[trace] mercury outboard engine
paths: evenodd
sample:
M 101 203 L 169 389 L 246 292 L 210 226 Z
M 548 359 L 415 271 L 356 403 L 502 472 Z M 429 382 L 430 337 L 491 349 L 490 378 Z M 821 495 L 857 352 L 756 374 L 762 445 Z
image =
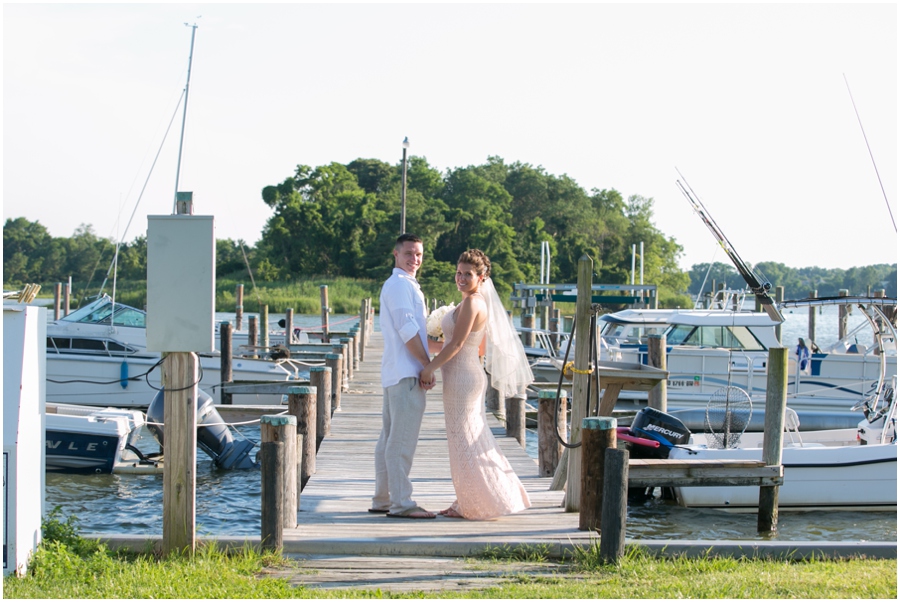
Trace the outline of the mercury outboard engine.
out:
M 682 421 L 671 415 L 649 407 L 644 407 L 636 415 L 627 431 L 620 437 L 628 442 L 626 446 L 630 458 L 639 459 L 667 459 L 669 455 L 669 449 L 674 445 L 686 444 L 690 441 L 691 432 Z M 628 488 L 628 502 L 641 503 L 650 498 L 652 494 L 652 489 L 640 488 Z
M 197 442 L 199 447 L 212 458 L 216 467 L 224 469 L 257 469 L 261 466 L 249 455 L 255 446 L 253 442 L 246 440 L 235 441 L 231 432 L 214 406 L 212 398 L 205 392 L 198 389 L 197 408 Z M 160 389 L 147 410 L 147 426 L 160 446 L 164 448 L 164 409 L 164 390 Z

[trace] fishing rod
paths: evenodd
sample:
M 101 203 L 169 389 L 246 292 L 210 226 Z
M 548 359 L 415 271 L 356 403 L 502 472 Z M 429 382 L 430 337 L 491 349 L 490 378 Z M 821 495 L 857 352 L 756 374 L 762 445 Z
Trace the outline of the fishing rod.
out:
M 676 180 L 677 185 L 696 213 L 707 227 L 748 285 L 762 307 L 773 321 L 783 322 L 784 318 L 776 307 L 773 299 L 769 296 L 768 292 L 771 288 L 771 283 L 761 280 L 755 273 L 752 268 L 742 260 L 733 246 L 714 220 L 684 177 L 676 168 L 681 180 Z

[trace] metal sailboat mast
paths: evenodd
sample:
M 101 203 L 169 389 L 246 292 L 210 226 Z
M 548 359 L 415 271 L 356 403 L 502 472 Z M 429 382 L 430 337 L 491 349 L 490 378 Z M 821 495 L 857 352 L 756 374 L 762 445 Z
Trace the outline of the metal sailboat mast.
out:
M 175 184 L 175 193 L 173 201 L 173 214 L 177 212 L 177 201 L 183 145 L 187 111 L 188 105 L 188 100 L 194 44 L 197 23 L 189 25 L 192 29 L 190 52 L 188 64 L 186 85 L 184 91 L 184 104 L 182 124 L 180 136 Z

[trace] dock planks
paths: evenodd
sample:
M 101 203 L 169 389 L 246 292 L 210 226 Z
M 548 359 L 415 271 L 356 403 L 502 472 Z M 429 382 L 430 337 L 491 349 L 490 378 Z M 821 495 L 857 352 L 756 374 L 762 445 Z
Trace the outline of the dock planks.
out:
M 285 552 L 300 554 L 471 555 L 492 548 L 534 545 L 547 546 L 557 554 L 572 548 L 573 543 L 587 544 L 598 537 L 594 532 L 578 531 L 578 514 L 564 512 L 562 491 L 550 491 L 551 477 L 538 477 L 538 465 L 514 439 L 505 436 L 505 426 L 491 414 L 488 419 L 494 435 L 529 494 L 533 506 L 520 513 L 488 521 L 473 521 L 440 517 L 433 519 L 401 519 L 368 512 L 374 490 L 374 449 L 381 430 L 382 389 L 380 385 L 380 368 L 384 342 L 379 331 L 369 341 L 366 356 L 342 398 L 341 410 L 333 415 L 330 435 L 323 440 L 316 459 L 317 470 L 301 494 L 297 529 L 284 531 Z M 455 498 L 450 473 L 439 378 L 437 387 L 428 392 L 426 410 L 410 477 L 414 488 L 413 499 L 424 508 L 436 512 L 449 506 Z

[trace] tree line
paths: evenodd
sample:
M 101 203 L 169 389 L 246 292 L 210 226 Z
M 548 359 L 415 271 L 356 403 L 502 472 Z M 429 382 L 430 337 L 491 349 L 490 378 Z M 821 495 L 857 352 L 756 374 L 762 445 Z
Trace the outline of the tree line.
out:
M 494 279 L 501 296 L 510 292 L 514 282 L 538 283 L 542 242 L 549 243 L 552 259 L 550 281 L 557 283 L 576 282 L 579 258 L 586 254 L 594 260 L 594 283 L 622 284 L 630 281 L 632 244 L 644 243 L 644 281 L 658 286 L 659 305 L 689 307 L 705 276 L 708 264 L 695 265 L 688 273 L 677 267 L 683 247 L 653 224 L 653 199 L 635 195 L 625 198 L 614 189 L 586 191 L 568 176 L 548 174 L 543 168 L 490 156 L 484 164 L 439 171 L 424 158 L 415 156 L 409 159 L 406 183 L 406 230 L 423 238 L 426 257 L 419 275 L 424 289 L 452 284 L 456 258 L 467 248 L 479 247 L 492 259 Z M 314 275 L 383 280 L 392 266 L 391 248 L 400 231 L 402 165 L 361 158 L 347 164 L 333 163 L 316 167 L 300 165 L 281 182 L 262 187 L 261 200 L 272 212 L 255 246 L 228 239 L 216 240 L 217 276 L 238 279 L 249 274 L 248 265 L 257 283 L 289 282 Z M 12 217 L 4 224 L 4 286 L 9 289 L 28 282 L 51 284 L 72 278 L 75 290 L 97 294 L 115 255 L 119 280 L 139 282 L 146 279 L 146 237 L 138 236 L 132 242 L 119 244 L 97 236 L 90 225 L 81 225 L 70 238 L 53 238 L 40 223 Z M 817 288 L 823 297 L 832 285 L 858 294 L 891 278 L 882 265 L 836 271 L 817 268 L 792 269 L 778 263 L 759 264 L 774 285 L 785 285 L 791 298 Z M 713 265 L 717 281 L 742 286 L 735 270 L 723 264 Z M 896 297 L 896 269 L 893 265 L 893 290 Z

